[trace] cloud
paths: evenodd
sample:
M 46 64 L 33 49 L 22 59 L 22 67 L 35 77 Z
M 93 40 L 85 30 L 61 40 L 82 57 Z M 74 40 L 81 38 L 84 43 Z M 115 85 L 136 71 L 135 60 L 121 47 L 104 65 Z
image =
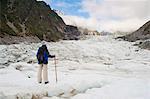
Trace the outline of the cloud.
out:
M 88 28 L 92 30 L 96 30 L 99 29 L 99 25 L 97 20 L 93 18 L 86 18 L 77 16 L 65 15 L 60 15 L 64 20 L 65 23 L 69 25 L 72 25 L 81 27 Z
M 103 30 L 112 32 L 119 31 L 125 31 L 123 32 L 133 31 L 137 29 L 150 19 L 150 0 L 80 0 L 82 1 L 80 4 L 80 8 L 75 11 L 77 11 L 81 12 L 77 15 L 75 16 L 74 10 L 71 10 L 72 8 L 76 8 L 72 5 L 77 5 L 77 6 L 79 5 L 75 3 L 75 4 L 66 3 L 66 1 L 58 1 L 60 2 L 55 5 L 62 6 L 70 6 L 70 7 L 67 11 L 69 10 L 71 13 L 68 14 L 70 15 L 61 15 L 61 16 L 64 20 L 66 24 L 75 25 L 84 27 L 95 30 L 103 31 Z M 90 15 L 87 17 L 83 17 L 80 13 L 87 13 Z M 50 0 L 45 0 L 48 1 Z
M 150 1 L 148 0 L 83 0 L 82 5 L 83 5 L 82 8 L 83 11 L 88 12 L 91 18 L 95 18 L 99 23 L 100 27 L 102 30 L 111 31 L 118 31 L 116 30 L 125 31 L 131 31 L 135 30 L 141 26 L 143 24 L 150 19 L 150 10 L 149 12 L 150 6 Z
M 76 25 L 94 29 L 101 30 L 101 31 L 103 30 L 112 32 L 119 31 L 125 31 L 123 32 L 133 31 L 137 29 L 150 19 L 150 10 L 149 12 L 150 6 L 150 1 L 148 0 L 83 0 L 82 3 L 82 9 L 79 9 L 83 12 L 87 12 L 90 16 L 89 18 L 85 18 L 77 16 L 64 16 L 63 18 L 67 24 L 76 24 Z
M 123 20 L 119 21 L 113 20 L 97 20 L 97 19 L 92 17 L 86 18 L 78 16 L 64 15 L 60 15 L 64 20 L 66 24 L 71 25 L 77 26 L 90 29 L 91 30 L 105 31 L 114 32 L 119 31 L 128 32 L 133 31 L 137 29 L 143 25 L 143 24 L 147 22 L 147 20 L 139 20 L 138 18 L 130 19 Z
M 132 19 L 128 19 L 119 21 L 115 20 L 108 20 L 102 21 L 104 20 L 100 21 L 100 26 L 101 30 L 113 32 L 120 31 L 125 32 L 129 32 L 134 31 L 138 29 L 140 27 L 145 23 L 148 21 L 146 20 L 142 19 L 144 20 L 139 20 L 138 18 L 134 18 Z
M 91 17 L 94 17 L 102 19 L 109 19 L 113 18 L 120 19 L 137 18 L 148 18 L 150 15 L 150 10 L 149 12 L 150 6 L 150 1 L 148 0 L 102 0 L 104 1 L 100 0 L 83 0 L 82 4 L 84 5 L 82 7 L 84 11 L 89 13 Z

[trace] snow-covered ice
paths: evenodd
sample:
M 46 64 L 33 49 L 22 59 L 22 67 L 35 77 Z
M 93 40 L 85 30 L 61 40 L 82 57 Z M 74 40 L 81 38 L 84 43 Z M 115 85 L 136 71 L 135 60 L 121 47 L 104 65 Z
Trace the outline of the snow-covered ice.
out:
M 57 58 L 58 83 L 55 82 L 55 76 L 54 59 L 49 59 L 48 69 L 49 75 L 49 79 L 50 83 L 46 85 L 37 83 L 37 72 L 38 66 L 36 58 L 36 54 L 38 47 L 42 44 L 38 43 L 29 44 L 25 43 L 8 45 L 0 45 L 0 99 L 150 99 L 150 51 L 138 48 L 137 46 L 133 46 L 134 42 L 121 41 L 115 40 L 113 36 L 109 35 L 110 36 L 91 36 L 84 40 L 74 41 L 64 41 L 47 43 L 48 48 L 51 54 L 55 54 Z

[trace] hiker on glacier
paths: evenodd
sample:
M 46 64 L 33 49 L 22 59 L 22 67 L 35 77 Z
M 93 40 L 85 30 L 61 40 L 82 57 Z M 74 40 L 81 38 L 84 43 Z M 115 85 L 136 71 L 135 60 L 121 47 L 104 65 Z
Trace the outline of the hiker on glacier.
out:
M 39 63 L 38 76 L 38 83 L 42 83 L 42 77 L 44 82 L 46 84 L 48 84 L 49 83 L 48 78 L 48 67 L 47 66 L 48 62 L 48 58 L 53 58 L 56 56 L 54 55 L 50 55 L 46 45 L 44 41 L 43 40 L 42 45 L 43 46 L 39 47 L 36 57 L 37 55 L 38 65 Z

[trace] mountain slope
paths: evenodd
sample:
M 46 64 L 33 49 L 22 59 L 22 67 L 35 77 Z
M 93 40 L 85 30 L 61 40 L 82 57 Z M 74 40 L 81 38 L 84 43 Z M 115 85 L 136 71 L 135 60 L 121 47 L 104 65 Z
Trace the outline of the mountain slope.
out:
M 142 40 L 150 39 L 150 21 L 148 21 L 148 22 L 144 24 L 144 25 L 134 32 L 125 36 L 123 36 L 124 39 L 130 41 L 135 42 L 133 41 Z
M 1 37 L 5 37 L 6 35 L 13 36 L 25 37 L 28 36 L 35 36 L 39 38 L 41 40 L 52 41 L 56 41 L 60 39 L 64 39 L 65 38 L 67 34 L 65 31 L 66 25 L 60 16 L 59 16 L 52 10 L 51 9 L 49 5 L 42 1 L 30 0 L 2 0 L 0 1 L 2 8 L 1 6 L 0 19 L 1 20 L 0 25 Z M 79 33 L 78 29 L 77 32 Z

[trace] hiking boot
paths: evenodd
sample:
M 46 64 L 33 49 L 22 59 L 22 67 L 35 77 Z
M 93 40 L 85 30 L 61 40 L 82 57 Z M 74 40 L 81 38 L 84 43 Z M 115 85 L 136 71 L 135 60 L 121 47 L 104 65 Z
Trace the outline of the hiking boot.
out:
M 44 83 L 47 84 L 50 82 L 48 81 L 46 82 Z

